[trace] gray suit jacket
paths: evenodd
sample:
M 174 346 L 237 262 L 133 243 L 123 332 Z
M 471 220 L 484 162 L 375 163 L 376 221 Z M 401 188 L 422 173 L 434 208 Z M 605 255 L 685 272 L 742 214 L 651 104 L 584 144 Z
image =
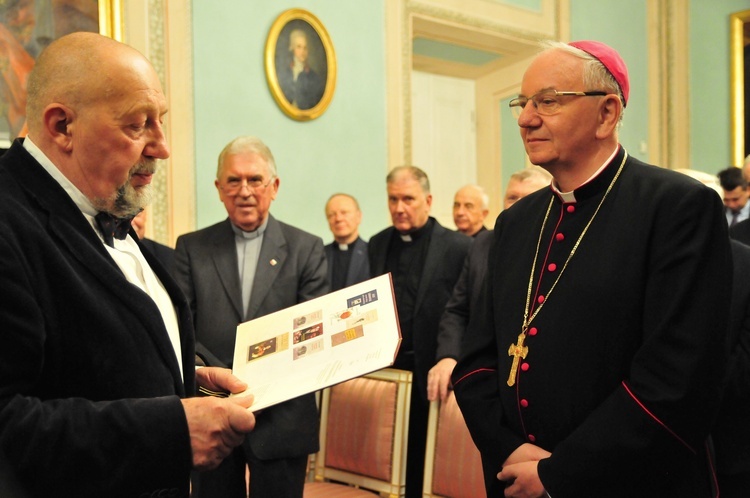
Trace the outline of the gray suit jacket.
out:
M 348 269 L 346 280 L 344 286 L 347 287 L 366 280 L 370 278 L 370 268 L 368 258 L 368 243 L 358 237 L 352 245 L 352 254 Z M 333 270 L 332 261 L 335 242 L 325 246 L 325 252 L 328 263 L 328 270 L 327 274 L 329 283 L 333 282 L 332 274 Z
M 231 366 L 237 325 L 244 321 L 262 316 L 328 293 L 327 269 L 322 240 L 318 237 L 281 222 L 270 215 L 264 235 L 247 316 L 242 316 L 241 290 L 234 234 L 228 219 L 204 229 L 178 237 L 176 245 L 177 279 L 190 304 L 196 327 L 196 351 L 210 365 Z M 305 455 L 318 450 L 318 415 L 313 393 L 269 408 L 258 414 L 255 429 L 246 439 L 254 454 L 261 459 L 285 458 Z

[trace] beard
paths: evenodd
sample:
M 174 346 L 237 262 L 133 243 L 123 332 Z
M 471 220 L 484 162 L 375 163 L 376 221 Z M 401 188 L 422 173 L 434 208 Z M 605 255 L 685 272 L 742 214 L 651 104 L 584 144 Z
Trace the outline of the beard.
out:
M 119 188 L 116 193 L 108 199 L 98 199 L 94 203 L 99 211 L 105 211 L 118 218 L 132 218 L 140 212 L 151 203 L 153 195 L 151 184 L 138 187 L 134 187 L 131 182 L 133 176 L 140 173 L 148 173 L 153 174 L 156 170 L 156 160 L 148 160 L 135 165 L 130 171 L 126 183 Z

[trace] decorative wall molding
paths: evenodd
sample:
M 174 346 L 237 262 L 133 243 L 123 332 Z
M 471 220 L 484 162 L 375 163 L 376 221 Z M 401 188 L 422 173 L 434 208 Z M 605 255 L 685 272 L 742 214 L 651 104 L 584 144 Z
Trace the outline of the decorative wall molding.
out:
M 689 0 L 657 0 L 647 3 L 648 24 L 649 118 L 649 162 L 672 169 L 692 167 L 690 159 L 690 140 L 689 43 Z
M 123 41 L 139 50 L 150 60 L 160 79 L 167 99 L 169 111 L 165 118 L 165 130 L 171 153 L 170 159 L 162 161 L 153 182 L 154 197 L 150 207 L 147 225 L 147 237 L 169 245 L 173 244 L 178 235 L 195 230 L 195 163 L 194 154 L 192 41 L 191 18 L 191 2 L 180 0 L 131 0 L 123 4 Z
M 386 44 L 388 151 L 387 169 L 412 162 L 412 145 L 411 74 L 413 67 L 412 42 L 415 36 L 496 53 L 501 57 L 493 65 L 489 74 L 474 73 L 454 76 L 473 78 L 477 83 L 477 181 L 491 194 L 490 216 L 495 216 L 501 208 L 500 190 L 502 166 L 499 153 L 500 125 L 498 108 L 500 99 L 506 98 L 509 92 L 517 92 L 525 65 L 521 63 L 538 50 L 538 39 L 566 40 L 569 35 L 569 0 L 541 0 L 541 11 L 525 9 L 490 0 L 386 0 Z

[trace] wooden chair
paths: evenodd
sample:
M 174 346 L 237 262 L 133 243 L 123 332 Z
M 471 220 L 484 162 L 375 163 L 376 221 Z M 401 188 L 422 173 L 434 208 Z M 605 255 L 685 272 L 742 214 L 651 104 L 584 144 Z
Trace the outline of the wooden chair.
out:
M 480 454 L 471 437 L 455 398 L 453 390 L 443 403 L 436 401 L 431 403 L 428 421 L 428 429 L 423 496 L 433 498 L 486 498 Z
M 381 496 L 396 498 L 404 496 L 409 409 L 412 379 L 412 372 L 387 368 L 358 378 L 353 379 L 324 390 L 321 401 L 320 451 L 314 457 L 314 482 L 305 483 L 304 498 L 348 498 Z

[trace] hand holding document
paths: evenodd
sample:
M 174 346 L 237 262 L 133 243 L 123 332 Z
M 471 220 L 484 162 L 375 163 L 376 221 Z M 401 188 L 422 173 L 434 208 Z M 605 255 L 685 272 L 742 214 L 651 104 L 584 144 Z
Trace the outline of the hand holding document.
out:
M 237 328 L 233 366 L 233 373 L 250 386 L 242 395 L 253 394 L 255 398 L 251 410 L 256 411 L 304 394 L 312 392 L 393 365 L 401 340 L 390 273 L 241 324 Z

